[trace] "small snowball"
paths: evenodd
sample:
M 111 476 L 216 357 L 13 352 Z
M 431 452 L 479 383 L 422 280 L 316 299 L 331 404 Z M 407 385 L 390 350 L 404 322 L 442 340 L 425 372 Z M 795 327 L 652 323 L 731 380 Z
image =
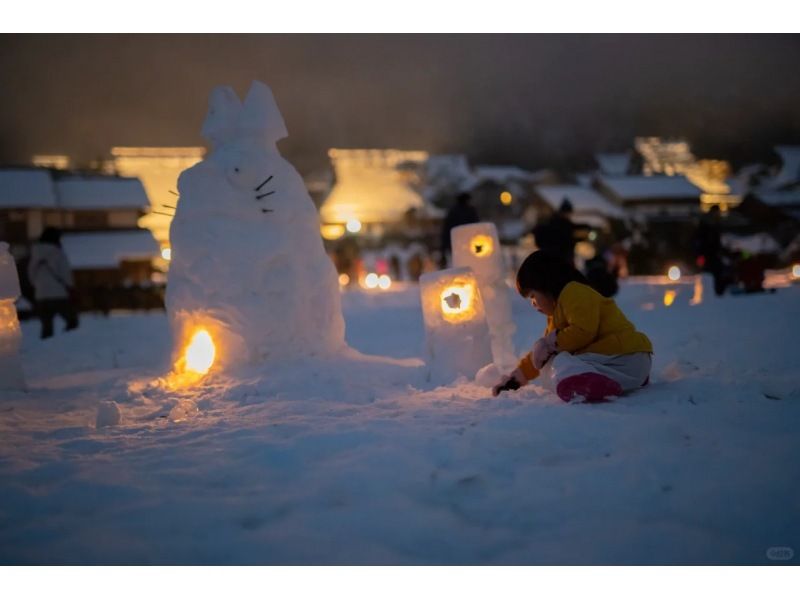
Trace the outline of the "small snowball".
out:
M 96 427 L 98 428 L 118 425 L 121 420 L 121 412 L 117 403 L 113 401 L 105 401 L 99 404 L 96 420 Z
M 501 375 L 494 363 L 490 363 L 479 370 L 476 375 L 475 380 L 476 384 L 486 387 L 490 387 L 500 381 Z

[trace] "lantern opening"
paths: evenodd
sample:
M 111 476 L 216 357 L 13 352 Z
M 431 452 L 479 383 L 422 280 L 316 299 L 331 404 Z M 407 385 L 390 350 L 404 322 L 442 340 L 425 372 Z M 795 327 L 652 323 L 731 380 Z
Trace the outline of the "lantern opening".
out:
M 472 314 L 473 308 L 473 304 L 474 288 L 470 285 L 453 285 L 445 288 L 440 295 L 442 313 L 447 320 L 452 321 L 456 321 L 466 319 Z
M 473 254 L 478 257 L 486 257 L 492 254 L 493 250 L 493 238 L 487 235 L 477 235 L 470 241 L 470 249 Z
M 185 371 L 203 375 L 209 371 L 215 361 L 216 353 L 216 348 L 210 335 L 205 329 L 200 329 L 194 333 L 185 351 Z

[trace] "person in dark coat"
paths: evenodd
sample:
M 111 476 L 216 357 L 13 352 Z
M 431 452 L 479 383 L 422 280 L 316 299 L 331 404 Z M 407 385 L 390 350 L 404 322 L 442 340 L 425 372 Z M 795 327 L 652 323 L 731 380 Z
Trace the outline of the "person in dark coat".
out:
M 28 277 L 35 290 L 36 309 L 41 322 L 41 339 L 50 338 L 53 334 L 54 316 L 59 315 L 65 320 L 67 331 L 77 328 L 79 324 L 78 314 L 74 299 L 74 285 L 70 265 L 61 246 L 61 232 L 57 229 L 48 226 L 43 232 L 38 242 L 33 246 L 28 266 Z
M 702 218 L 695 234 L 694 243 L 698 264 L 703 270 L 712 274 L 714 281 L 714 288 L 716 295 L 721 296 L 731 281 L 730 269 L 727 263 L 724 249 L 721 241 L 720 208 L 714 204 L 710 209 L 706 217 Z
M 441 255 L 440 264 L 441 268 L 446 268 L 449 256 L 452 252 L 451 237 L 451 230 L 456 227 L 462 225 L 476 223 L 480 221 L 478 213 L 474 206 L 471 203 L 471 197 L 469 193 L 463 192 L 457 196 L 454 206 L 450 208 L 443 222 L 441 233 Z
M 578 231 L 588 227 L 576 226 L 572 221 L 570 216 L 573 210 L 571 202 L 565 197 L 556 212 L 546 220 L 536 225 L 532 231 L 538 248 L 559 256 L 570 264 L 574 264 L 574 254 Z

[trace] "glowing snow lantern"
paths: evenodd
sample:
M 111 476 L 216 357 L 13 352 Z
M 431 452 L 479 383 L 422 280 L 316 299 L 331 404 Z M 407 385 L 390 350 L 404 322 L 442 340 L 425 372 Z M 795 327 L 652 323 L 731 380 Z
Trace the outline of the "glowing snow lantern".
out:
M 667 276 L 669 280 L 674 282 L 680 280 L 681 276 L 681 269 L 677 266 L 671 266 L 668 271 Z
M 20 287 L 15 262 L 8 250 L 10 246 L 6 243 L 0 242 L 0 389 L 11 390 L 24 390 L 25 386 L 19 353 L 22 338 L 21 331 L 14 302 L 20 295 Z
M 348 285 L 350 282 L 350 278 L 348 274 L 344 273 L 343 273 L 338 276 L 338 279 L 339 285 L 343 287 Z
M 194 333 L 185 351 L 185 367 L 187 371 L 197 374 L 204 375 L 210 370 L 215 360 L 216 354 L 216 349 L 210 334 L 205 329 L 200 329 Z
M 379 275 L 378 281 L 378 285 L 380 289 L 385 290 L 389 289 L 391 285 L 391 278 L 387 275 Z
M 496 227 L 493 223 L 482 222 L 454 227 L 451 232 L 451 238 L 454 267 L 468 267 L 474 272 L 486 310 L 486 317 L 492 340 L 491 346 L 495 365 L 503 371 L 511 370 L 516 363 L 513 341 L 515 326 L 512 316 L 510 291 L 505 279 L 506 273 Z
M 454 268 L 425 274 L 420 279 L 420 290 L 426 336 L 426 349 L 428 361 L 428 379 L 440 383 L 450 383 L 459 376 L 473 378 L 479 369 L 492 361 L 491 342 L 480 290 L 474 274 L 469 268 Z
M 791 275 L 793 279 L 798 280 L 796 279 L 800 279 L 800 264 L 794 264 L 792 267 Z
M 378 287 L 379 283 L 379 276 L 375 273 L 369 273 L 365 278 L 364 283 L 367 289 L 374 289 Z
M 693 296 L 690 301 L 690 305 L 698 305 L 702 303 L 703 299 L 703 284 L 702 275 L 697 274 L 695 277 L 693 292 Z
M 666 291 L 665 290 L 663 301 L 664 305 L 668 307 L 672 305 L 677 295 L 677 291 L 671 289 Z
M 503 191 L 500 195 L 500 200 L 502 204 L 507 206 L 511 204 L 513 199 L 513 197 L 511 193 L 507 191 Z

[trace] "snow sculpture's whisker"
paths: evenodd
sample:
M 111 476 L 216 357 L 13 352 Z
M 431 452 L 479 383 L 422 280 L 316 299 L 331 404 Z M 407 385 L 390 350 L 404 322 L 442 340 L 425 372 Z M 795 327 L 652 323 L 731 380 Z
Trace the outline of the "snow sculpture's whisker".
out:
M 270 175 L 268 178 L 257 187 L 253 190 L 258 191 L 273 178 L 274 175 Z
M 259 200 L 267 196 L 271 195 L 275 193 L 275 191 L 272 191 L 259 195 L 256 196 L 256 199 Z

